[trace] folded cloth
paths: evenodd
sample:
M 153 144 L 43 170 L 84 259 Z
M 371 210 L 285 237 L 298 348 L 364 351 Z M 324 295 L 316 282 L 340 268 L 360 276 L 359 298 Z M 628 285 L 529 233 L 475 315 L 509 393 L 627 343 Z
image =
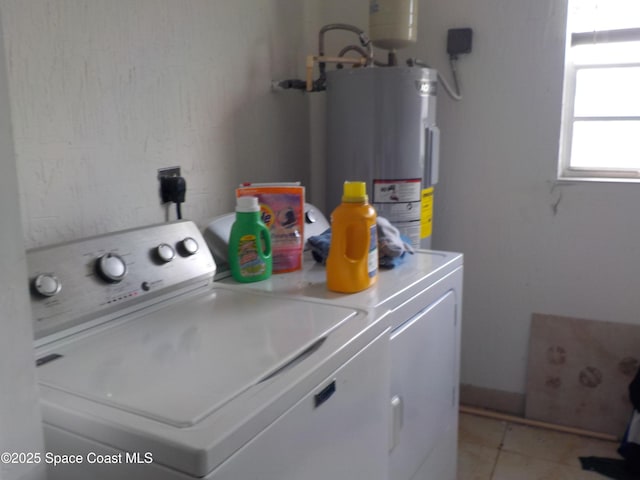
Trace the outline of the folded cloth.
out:
M 397 228 L 390 223 L 389 220 L 383 217 L 377 217 L 378 252 L 379 258 L 379 266 L 385 268 L 392 268 L 398 265 L 402 260 L 406 252 L 413 254 L 414 252 L 407 238 L 402 236 Z
M 318 235 L 309 237 L 307 241 L 311 250 L 312 255 L 316 262 L 320 263 L 324 265 L 326 263 L 326 259 L 328 255 L 331 239 L 331 230 L 330 228 Z
M 406 252 L 413 254 L 413 250 L 409 243 L 409 239 L 401 235 L 396 227 L 394 227 L 385 217 L 377 217 L 378 252 L 379 266 L 383 268 L 392 268 L 398 265 L 403 261 Z M 325 264 L 329 251 L 331 240 L 331 229 L 327 229 L 319 235 L 315 236 L 309 237 L 307 241 L 310 247 L 313 258 L 319 263 Z

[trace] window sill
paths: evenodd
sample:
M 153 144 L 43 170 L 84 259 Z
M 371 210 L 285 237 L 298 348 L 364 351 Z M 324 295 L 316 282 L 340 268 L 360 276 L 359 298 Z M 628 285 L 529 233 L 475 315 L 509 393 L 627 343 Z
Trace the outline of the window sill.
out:
M 640 176 L 618 177 L 593 176 L 577 175 L 562 175 L 557 177 L 556 182 L 559 183 L 625 183 L 640 183 Z

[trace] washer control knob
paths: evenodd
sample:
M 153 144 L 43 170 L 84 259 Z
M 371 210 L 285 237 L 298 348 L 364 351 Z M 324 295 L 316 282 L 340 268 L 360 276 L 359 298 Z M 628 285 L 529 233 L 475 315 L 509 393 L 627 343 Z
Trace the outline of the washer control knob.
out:
M 194 238 L 190 237 L 187 237 L 182 240 L 181 244 L 182 248 L 187 256 L 193 255 L 194 254 L 198 251 L 199 247 L 198 243 L 197 242 Z
M 166 243 L 160 243 L 156 248 L 156 253 L 160 260 L 167 263 L 173 260 L 175 256 L 175 251 L 173 247 Z
M 51 273 L 43 273 L 36 277 L 33 283 L 34 288 L 37 293 L 45 297 L 52 297 L 56 295 L 61 291 L 62 285 L 60 281 L 55 274 Z
M 124 279 L 127 273 L 127 267 L 123 258 L 115 253 L 110 252 L 101 256 L 97 261 L 97 272 L 103 279 L 111 283 L 117 283 Z

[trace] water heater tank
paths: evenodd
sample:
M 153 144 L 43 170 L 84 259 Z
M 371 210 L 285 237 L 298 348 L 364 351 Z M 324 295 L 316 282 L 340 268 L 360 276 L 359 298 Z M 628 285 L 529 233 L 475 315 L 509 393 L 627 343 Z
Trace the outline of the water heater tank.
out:
M 370 5 L 369 28 L 370 38 L 375 46 L 389 50 L 393 50 L 407 47 L 415 43 L 417 39 L 417 28 L 418 0 L 370 0 Z
M 367 190 L 370 194 L 370 201 L 379 215 L 388 219 L 417 247 L 430 248 L 432 186 L 438 182 L 439 132 L 435 122 L 437 71 L 425 68 L 397 66 L 380 68 L 376 67 L 335 70 L 327 73 L 327 142 L 326 211 L 330 212 L 340 203 L 343 182 L 347 180 L 367 182 Z

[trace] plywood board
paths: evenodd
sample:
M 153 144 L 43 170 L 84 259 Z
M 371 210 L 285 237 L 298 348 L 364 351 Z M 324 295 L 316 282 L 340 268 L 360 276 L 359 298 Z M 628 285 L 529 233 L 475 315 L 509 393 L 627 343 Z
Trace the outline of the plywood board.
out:
M 628 386 L 640 366 L 640 326 L 549 315 L 532 314 L 526 395 L 525 416 L 528 418 L 622 436 L 632 412 L 628 394 Z

